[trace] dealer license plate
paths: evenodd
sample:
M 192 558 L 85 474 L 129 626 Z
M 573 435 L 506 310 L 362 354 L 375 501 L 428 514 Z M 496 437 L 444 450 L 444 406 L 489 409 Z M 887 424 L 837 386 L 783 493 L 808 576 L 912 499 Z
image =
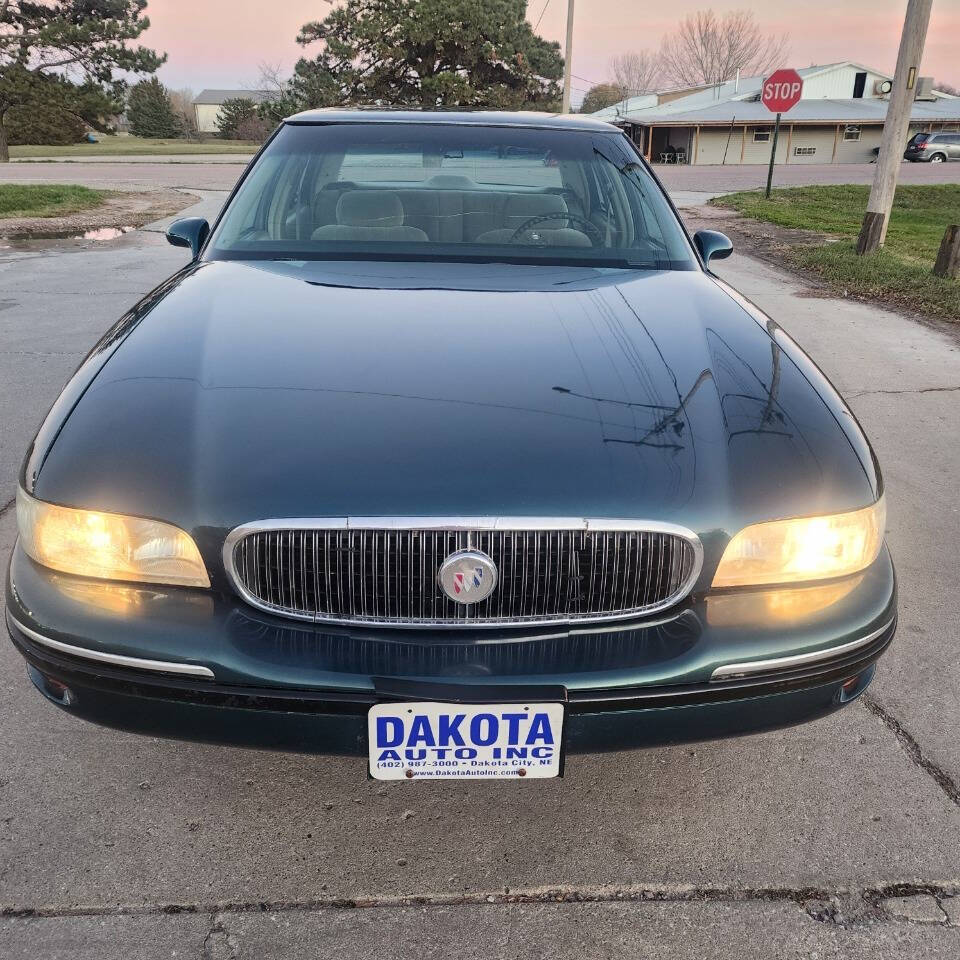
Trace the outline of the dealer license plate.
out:
M 561 703 L 455 704 L 428 702 L 397 702 L 374 705 L 368 713 L 369 766 L 371 776 L 381 781 L 411 778 L 551 778 L 560 775 L 564 709 Z

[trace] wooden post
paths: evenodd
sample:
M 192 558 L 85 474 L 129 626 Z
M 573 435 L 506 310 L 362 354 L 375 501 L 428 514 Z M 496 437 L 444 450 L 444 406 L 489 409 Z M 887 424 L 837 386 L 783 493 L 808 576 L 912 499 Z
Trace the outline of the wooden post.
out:
M 882 240 L 884 236 L 887 217 L 883 212 L 868 210 L 865 214 L 858 240 L 857 253 L 862 254 L 876 251 L 882 244 Z
M 933 269 L 934 275 L 946 278 L 955 279 L 960 277 L 960 225 L 954 224 L 947 227 L 941 243 L 937 259 Z
M 840 127 L 840 124 L 837 124 L 835 128 L 835 135 L 833 143 L 833 148 L 831 160 L 831 164 L 835 162 L 838 143 Z
M 791 147 L 792 143 L 793 128 L 793 124 L 788 125 L 788 138 L 787 142 L 786 151 L 785 163 L 789 164 L 790 160 Z
M 699 141 L 699 136 L 700 128 L 698 124 L 694 131 L 694 141 L 693 156 L 690 162 L 695 165 L 698 159 Z
M 744 162 L 745 150 L 745 146 L 747 134 L 747 125 L 744 125 L 742 138 L 741 145 L 741 153 L 740 160 L 741 166 Z
M 648 137 L 647 144 L 646 159 L 648 163 L 652 163 L 652 147 L 654 127 L 652 125 L 647 128 L 647 133 Z
M 908 0 L 907 9 L 898 54 L 897 63 L 879 150 L 876 169 L 865 216 L 857 245 L 857 253 L 861 255 L 875 251 L 884 242 L 913 105 L 915 97 L 915 86 L 920 66 L 933 0 Z M 876 214 L 880 219 L 879 229 L 875 224 Z

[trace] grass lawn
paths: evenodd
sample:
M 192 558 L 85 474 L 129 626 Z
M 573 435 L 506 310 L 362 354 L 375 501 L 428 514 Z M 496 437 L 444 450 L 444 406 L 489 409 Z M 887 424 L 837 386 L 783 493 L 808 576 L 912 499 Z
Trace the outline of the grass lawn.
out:
M 102 203 L 107 196 L 107 192 L 76 185 L 40 185 L 0 184 L 0 219 L 18 217 L 53 217 L 74 213 L 96 207 Z
M 73 157 L 157 155 L 236 154 L 250 155 L 259 149 L 260 144 L 252 141 L 229 141 L 213 139 L 200 142 L 180 139 L 151 139 L 128 136 L 107 136 L 103 135 L 97 144 L 83 143 L 61 146 L 27 145 L 10 147 L 11 158 Z
M 868 258 L 855 255 L 855 244 L 869 195 L 868 186 L 848 185 L 790 188 L 775 190 L 767 201 L 759 191 L 741 192 L 714 199 L 713 204 L 733 208 L 745 216 L 786 227 L 840 236 L 840 241 L 823 245 L 794 245 L 788 255 L 796 265 L 814 271 L 837 289 L 864 296 L 888 300 L 954 321 L 960 320 L 960 281 L 935 277 L 930 272 L 947 225 L 960 222 L 960 184 L 924 185 L 898 187 L 884 248 Z

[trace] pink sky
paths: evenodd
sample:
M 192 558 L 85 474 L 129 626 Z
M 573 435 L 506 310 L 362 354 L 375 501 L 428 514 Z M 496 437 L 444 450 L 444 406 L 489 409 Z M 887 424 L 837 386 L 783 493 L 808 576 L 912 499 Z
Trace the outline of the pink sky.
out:
M 579 0 L 575 22 L 573 65 L 575 103 L 590 83 L 605 80 L 610 55 L 647 48 L 654 49 L 684 14 L 709 6 L 718 11 L 743 8 L 754 10 L 762 26 L 773 33 L 789 32 L 791 40 L 790 66 L 799 67 L 850 59 L 884 71 L 893 72 L 906 0 L 773 0 L 711 3 L 706 0 L 676 0 L 669 4 L 631 0 Z M 160 70 L 160 78 L 170 87 L 243 87 L 256 83 L 259 62 L 280 63 L 288 72 L 302 52 L 294 41 L 300 25 L 323 16 L 331 7 L 323 0 L 192 0 L 149 0 L 148 12 L 152 25 L 143 42 L 169 54 L 168 63 Z M 960 86 L 960 0 L 935 0 L 921 73 Z M 566 0 L 548 0 L 539 33 L 549 39 L 564 40 Z M 546 0 L 530 0 L 527 17 L 535 24 Z

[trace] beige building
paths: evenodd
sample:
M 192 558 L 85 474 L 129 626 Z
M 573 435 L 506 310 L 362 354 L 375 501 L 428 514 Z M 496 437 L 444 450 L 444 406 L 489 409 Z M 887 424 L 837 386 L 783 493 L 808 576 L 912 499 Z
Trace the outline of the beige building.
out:
M 722 85 L 647 95 L 593 114 L 623 126 L 651 163 L 738 164 L 768 164 L 775 118 L 760 101 L 761 77 L 735 79 Z M 853 62 L 799 69 L 805 83 L 802 98 L 782 119 L 776 154 L 778 163 L 820 163 L 869 162 L 875 158 L 886 114 L 891 77 Z M 912 114 L 911 133 L 921 131 L 960 130 L 960 98 L 947 96 L 921 81 Z
M 217 120 L 222 103 L 230 99 L 247 99 L 259 104 L 270 96 L 266 91 L 235 89 L 204 89 L 193 100 L 197 126 L 199 133 L 218 133 Z

